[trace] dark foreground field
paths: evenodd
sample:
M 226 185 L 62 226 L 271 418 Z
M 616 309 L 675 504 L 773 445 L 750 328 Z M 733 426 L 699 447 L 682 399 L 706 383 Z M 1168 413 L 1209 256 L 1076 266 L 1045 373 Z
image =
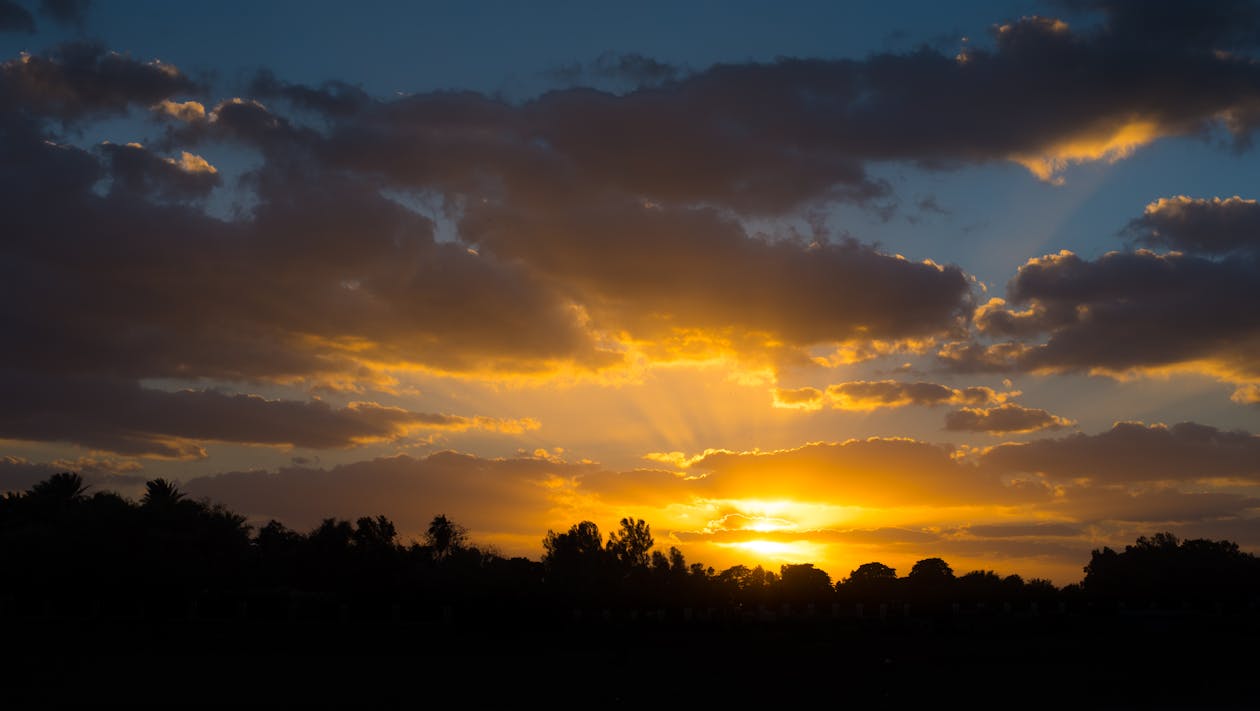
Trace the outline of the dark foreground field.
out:
M 699 708 L 919 708 L 1260 709 L 1260 618 L 1253 612 L 1234 614 L 1146 612 L 1097 615 L 990 616 L 985 618 L 748 620 L 558 619 L 485 623 L 466 621 L 309 621 L 88 619 L 21 617 L 4 620 L 4 708 L 32 708 L 113 703 L 181 708 L 357 706 L 375 708 L 600 708 L 657 706 Z

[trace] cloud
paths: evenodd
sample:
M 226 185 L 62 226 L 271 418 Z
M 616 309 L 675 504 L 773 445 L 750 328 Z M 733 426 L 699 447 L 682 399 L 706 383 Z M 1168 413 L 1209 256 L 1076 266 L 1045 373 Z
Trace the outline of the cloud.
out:
M 569 63 L 545 73 L 549 78 L 568 85 L 611 85 L 612 89 L 635 89 L 658 86 L 676 79 L 684 73 L 679 67 L 636 53 L 605 52 L 589 63 Z
M 397 440 L 422 431 L 457 431 L 476 429 L 514 433 L 538 427 L 537 422 L 415 412 L 368 402 L 356 402 L 340 408 L 321 401 L 268 400 L 258 396 L 206 390 L 167 391 L 142 387 L 135 382 L 92 379 L 65 376 L 40 378 L 10 373 L 0 378 L 0 391 L 4 395 L 0 410 L 0 438 L 39 441 L 64 441 L 118 454 L 185 459 L 205 457 L 201 444 L 210 441 L 326 449 L 345 448 L 372 442 Z
M 829 200 L 871 201 L 887 196 L 891 188 L 866 174 L 869 163 L 904 160 L 931 169 L 1014 160 L 1044 180 L 1059 181 L 1068 167 L 1081 162 L 1119 160 L 1160 137 L 1195 134 L 1222 124 L 1244 142 L 1258 119 L 1256 81 L 1260 69 L 1245 56 L 1219 52 L 1221 38 L 1255 34 L 1257 21 L 1243 12 L 1228 33 L 1223 23 L 1197 23 L 1214 31 L 1167 41 L 1166 27 L 1126 12 L 1113 14 L 1107 22 L 1077 29 L 1053 18 L 1028 17 L 996 25 L 990 43 L 971 43 L 960 55 L 922 48 L 910 53 L 881 53 L 859 60 L 782 59 L 774 62 L 720 64 L 682 76 L 646 56 L 622 55 L 596 61 L 595 73 L 651 80 L 653 86 L 617 94 L 584 87 L 552 91 L 517 105 L 471 92 L 433 92 L 380 103 L 364 103 L 333 126 L 321 155 L 335 165 L 379 173 L 400 184 L 478 198 L 488 195 L 514 202 L 537 193 L 619 195 L 669 207 L 722 206 L 740 214 L 781 214 Z M 573 65 L 565 70 L 569 79 L 588 78 L 586 70 Z M 1210 9 L 1180 12 L 1200 20 L 1215 15 Z
M 36 26 L 34 18 L 28 10 L 11 0 L 0 0 L 0 32 L 20 32 L 31 33 L 35 32 Z
M 776 388 L 773 392 L 773 398 L 774 406 L 778 408 L 812 410 L 820 409 L 824 403 L 824 391 L 811 387 L 802 387 L 793 389 L 783 388 Z
M 40 0 L 39 11 L 42 14 L 52 18 L 56 23 L 82 28 L 85 23 L 92 4 L 92 0 Z
M 0 169 L 10 236 L 4 246 L 5 262 L 13 267 L 1 286 L 0 318 L 12 346 L 0 355 L 0 366 L 43 372 L 96 372 L 114 377 L 309 381 L 335 383 L 382 383 L 389 379 L 382 371 L 420 367 L 455 372 L 547 372 L 566 364 L 594 370 L 615 363 L 618 355 L 600 346 L 583 326 L 580 309 L 519 267 L 479 257 L 460 245 L 435 241 L 432 222 L 357 182 L 323 175 L 259 174 L 259 201 L 249 218 L 223 222 L 191 206 L 135 200 L 136 189 L 193 196 L 215 182 L 214 174 L 194 156 L 168 160 L 136 147 L 106 147 L 118 188 L 136 188 L 101 196 L 90 191 L 101 167 L 90 154 L 49 144 L 37 135 L 8 148 L 40 168 L 36 172 Z
M 207 114 L 204 105 L 200 102 L 192 100 L 181 102 L 164 99 L 149 108 L 158 115 L 190 123 L 196 123 L 206 120 Z
M 1029 260 L 1007 286 L 1007 300 L 990 302 L 980 309 L 975 322 L 981 335 L 1015 339 L 998 344 L 955 344 L 942 349 L 939 355 L 950 368 L 961 371 L 1089 372 L 1122 375 L 1132 372 L 1158 373 L 1179 370 L 1203 372 L 1245 388 L 1237 398 L 1247 400 L 1245 387 L 1260 380 L 1260 312 L 1249 306 L 1260 301 L 1260 260 L 1246 254 L 1210 258 L 1177 252 L 1158 254 L 1152 251 L 1110 252 L 1092 261 L 1066 251 Z M 1234 212 L 1239 205 L 1221 203 L 1217 206 Z M 1025 342 L 1043 336 L 1043 342 Z
M 953 431 L 987 432 L 995 434 L 1004 433 L 1024 433 L 1050 429 L 1059 429 L 1075 425 L 1074 421 L 1049 413 L 1042 409 L 1026 408 L 1014 403 L 1006 403 L 999 406 L 990 408 L 964 408 L 947 414 L 945 420 L 945 429 Z
M 99 147 L 109 161 L 113 180 L 112 189 L 121 193 L 148 194 L 175 199 L 187 199 L 204 197 L 222 182 L 217 169 L 200 156 L 184 151 L 179 160 L 155 155 L 139 144 L 118 145 L 106 142 Z
M 895 408 L 907 406 L 969 405 L 986 405 L 1000 403 L 1015 393 L 999 393 L 987 387 L 975 386 L 959 389 L 928 382 L 903 382 L 891 380 L 876 381 L 849 381 L 828 386 L 826 392 L 832 407 L 837 409 L 863 411 L 881 408 Z
M 583 86 L 554 91 L 515 104 L 476 92 L 440 91 L 381 100 L 341 82 L 292 84 L 266 72 L 254 76 L 247 95 L 212 103 L 205 88 L 170 63 L 139 60 L 92 43 L 67 44 L 0 64 L 0 205 L 7 220 L 0 279 L 0 325 L 10 346 L 0 352 L 0 369 L 16 380 L 115 384 L 134 392 L 149 379 L 231 384 L 235 392 L 260 389 L 259 383 L 361 389 L 391 387 L 401 372 L 502 379 L 595 376 L 641 363 L 739 358 L 777 364 L 807 357 L 819 345 L 857 353 L 924 349 L 960 337 L 973 310 L 973 283 L 958 266 L 908 259 L 818 229 L 806 237 L 785 227 L 769 235 L 751 230 L 745 217 L 800 216 L 800 210 L 839 200 L 886 207 L 892 186 L 868 175 L 868 165 L 901 162 L 936 169 L 1014 160 L 1053 181 L 1074 161 L 1117 159 L 1158 136 L 1187 135 L 1220 125 L 1246 138 L 1255 118 L 1258 68 L 1246 58 L 1215 52 L 1217 41 L 1243 42 L 1245 26 L 1205 21 L 1201 34 L 1176 44 L 1151 43 L 1139 17 L 1109 9 L 1107 23 L 1080 29 L 1047 18 L 1026 18 L 998 26 L 988 47 L 972 46 L 962 56 L 926 49 L 857 59 L 724 64 L 685 74 L 632 54 L 596 61 L 606 76 L 653 81 L 616 95 Z M 1260 380 L 1253 315 L 1254 262 L 1194 255 L 1107 255 L 1094 262 L 1062 255 L 1032 261 L 1015 278 L 1006 304 L 994 304 L 978 321 L 981 332 L 997 339 L 1048 336 L 1045 343 L 944 347 L 975 368 L 1118 371 L 1131 368 L 1202 367 L 1249 388 Z M 73 145 L 84 120 L 125 115 L 137 108 L 162 121 L 165 134 L 152 150 L 123 144 L 86 151 Z M 931 384 L 839 385 L 848 402 L 990 406 L 996 397 Z M 216 151 L 244 149 L 257 159 L 239 182 L 250 206 L 229 219 L 208 213 L 193 200 L 211 194 L 233 162 L 216 159 Z M 184 443 L 215 440 L 210 422 L 200 432 L 140 429 L 139 440 L 117 439 L 106 423 L 59 423 L 57 430 L 152 452 L 152 432 L 171 444 L 170 456 L 196 454 Z M 816 403 L 812 392 L 781 390 L 782 402 Z M 143 395 L 164 401 L 197 399 L 176 393 Z
M 1241 251 L 1260 252 L 1260 203 L 1236 196 L 1228 198 L 1196 198 L 1180 195 L 1161 199 L 1147 205 L 1142 216 L 1130 221 L 1123 233 L 1149 246 L 1173 249 L 1196 254 L 1227 254 Z
M 895 547 L 905 545 L 921 546 L 933 544 L 943 539 L 941 534 L 929 531 L 886 527 L 874 529 L 822 529 L 761 531 L 745 529 L 726 529 L 711 531 L 674 531 L 674 535 L 682 542 L 739 543 L 752 541 L 833 543 Z
M 108 51 L 101 45 L 87 42 L 73 42 L 60 45 L 46 55 L 26 55 L 0 64 L 0 105 L 5 111 L 26 110 L 68 121 L 95 115 L 121 114 L 134 105 L 148 106 L 175 95 L 199 92 L 202 88 L 173 65 L 157 60 L 142 62 L 120 53 Z
M 1177 481 L 1188 482 L 1215 479 L 1231 479 L 1260 484 L 1260 437 L 1241 431 L 1224 431 L 1208 425 L 1186 422 L 1171 425 L 1119 422 L 1107 431 L 1092 435 L 1081 433 L 1023 443 L 1006 443 L 987 449 L 980 459 L 982 469 L 1012 473 L 1037 473 L 1058 481 L 1085 479 L 1098 483 Z
M 569 515 L 562 500 L 569 490 L 564 482 L 592 468 L 584 465 L 567 464 L 536 458 L 488 459 L 452 452 L 440 452 L 419 459 L 403 455 L 375 459 L 328 468 L 288 467 L 273 471 L 239 471 L 191 479 L 183 487 L 190 495 L 209 498 L 256 520 L 278 519 L 302 531 L 315 527 L 324 517 L 354 518 L 366 515 L 385 515 L 395 522 L 404 536 L 421 536 L 434 515 L 443 514 L 469 528 L 475 542 L 494 542 L 512 554 L 538 556 L 546 527 L 574 524 L 547 512 L 560 510 L 559 517 Z
M 1064 509 L 1072 512 L 1077 519 L 1112 529 L 1115 523 L 1138 523 L 1179 527 L 1185 524 L 1249 518 L 1253 526 L 1260 522 L 1254 515 L 1260 507 L 1260 497 L 1227 491 L 1196 492 L 1179 490 L 1174 488 L 1159 488 L 1132 490 L 1122 487 L 1086 487 L 1076 490 L 1069 488 L 1062 503 Z
M 367 106 L 372 99 L 359 87 L 338 81 L 327 81 L 317 88 L 286 82 L 279 79 L 269 70 L 263 69 L 256 73 L 249 87 L 249 94 L 265 99 L 278 98 L 287 101 L 296 108 L 317 112 L 330 116 L 343 116 L 353 114 Z
M 893 339 L 935 336 L 953 329 L 970 302 L 970 286 L 961 269 L 889 256 L 858 242 L 809 243 L 749 237 L 738 223 L 712 210 L 659 208 L 619 201 L 551 208 L 546 202 L 526 208 L 472 208 L 460 224 L 461 232 L 484 252 L 505 260 L 518 261 L 577 292 L 596 321 L 629 329 L 636 337 L 653 339 L 677 329 L 750 331 L 795 346 L 860 339 Z
M 1075 537 L 1083 535 L 1088 532 L 1082 527 L 1078 525 L 1059 523 L 1031 522 L 1029 523 L 990 524 L 980 524 L 968 526 L 963 530 L 966 534 L 981 538 L 1000 538 L 1053 537 Z
M 687 484 L 699 496 L 723 499 L 747 498 L 768 500 L 823 501 L 834 505 L 871 507 L 915 505 L 949 506 L 973 504 L 977 502 L 1018 504 L 1042 500 L 1050 494 L 1036 483 L 1007 483 L 991 471 L 980 471 L 956 460 L 951 448 L 908 439 L 871 438 L 837 443 L 817 443 L 786 450 L 767 452 L 710 452 L 692 463 L 688 471 L 697 478 Z
M 90 494 L 99 491 L 112 491 L 126 495 L 133 495 L 142 490 L 145 478 L 135 473 L 140 467 L 130 462 L 96 458 L 82 458 L 73 461 L 61 460 L 50 462 L 33 462 L 21 457 L 0 455 L 0 494 L 23 492 L 56 474 L 64 472 L 78 473 L 82 478 Z

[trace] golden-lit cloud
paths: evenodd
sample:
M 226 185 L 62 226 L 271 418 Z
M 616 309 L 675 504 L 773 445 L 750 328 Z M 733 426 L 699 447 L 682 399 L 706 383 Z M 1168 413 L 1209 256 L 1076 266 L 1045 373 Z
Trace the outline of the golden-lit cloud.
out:
M 827 386 L 826 393 L 832 407 L 838 409 L 859 411 L 910 406 L 965 405 L 982 406 L 1002 403 L 1019 392 L 1001 393 L 985 386 L 973 386 L 960 389 L 927 382 L 903 382 L 891 380 L 875 381 L 851 381 Z
M 152 106 L 151 110 L 160 115 L 191 123 L 205 120 L 207 116 L 206 108 L 202 103 L 192 100 L 177 102 L 168 99 L 164 99 Z
M 1051 183 L 1060 184 L 1064 182 L 1063 173 L 1073 164 L 1101 161 L 1114 162 L 1129 157 L 1136 149 L 1149 143 L 1163 135 L 1179 133 L 1178 129 L 1162 129 L 1156 120 L 1130 119 L 1116 125 L 1106 126 L 1062 139 L 1055 143 L 1042 147 L 1038 154 L 1013 154 L 1010 159 L 1026 168 L 1040 179 Z
M 773 393 L 773 403 L 776 408 L 811 410 L 821 409 L 826 402 L 824 391 L 811 387 L 791 388 L 774 388 Z

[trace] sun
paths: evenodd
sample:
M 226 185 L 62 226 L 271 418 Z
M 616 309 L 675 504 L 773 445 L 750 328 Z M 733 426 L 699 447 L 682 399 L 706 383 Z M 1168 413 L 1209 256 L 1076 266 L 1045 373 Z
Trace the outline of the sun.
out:
M 787 542 L 760 540 L 752 540 L 732 544 L 733 547 L 743 549 L 762 557 L 779 558 L 792 558 L 799 554 L 799 544 Z

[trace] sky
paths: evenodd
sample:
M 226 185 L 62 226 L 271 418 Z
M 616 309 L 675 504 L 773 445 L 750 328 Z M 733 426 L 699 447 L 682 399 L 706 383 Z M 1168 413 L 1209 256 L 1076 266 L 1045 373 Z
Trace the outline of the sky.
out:
M 903 575 L 921 558 L 942 557 L 959 573 L 980 570 L 1077 583 L 1091 551 L 1162 531 L 1260 548 L 1260 164 L 1253 143 L 1260 120 L 1260 3 L 1096 0 L 1041 2 L 340 3 L 0 0 L 0 491 L 20 491 L 58 471 L 78 471 L 94 489 L 137 495 L 156 476 L 249 517 L 309 531 L 323 519 L 385 514 L 411 540 L 439 513 L 466 527 L 473 542 L 506 556 L 540 557 L 546 532 L 593 520 L 606 534 L 625 516 L 648 520 L 657 543 L 711 567 L 813 563 L 839 581 L 864 562 L 882 561 Z

